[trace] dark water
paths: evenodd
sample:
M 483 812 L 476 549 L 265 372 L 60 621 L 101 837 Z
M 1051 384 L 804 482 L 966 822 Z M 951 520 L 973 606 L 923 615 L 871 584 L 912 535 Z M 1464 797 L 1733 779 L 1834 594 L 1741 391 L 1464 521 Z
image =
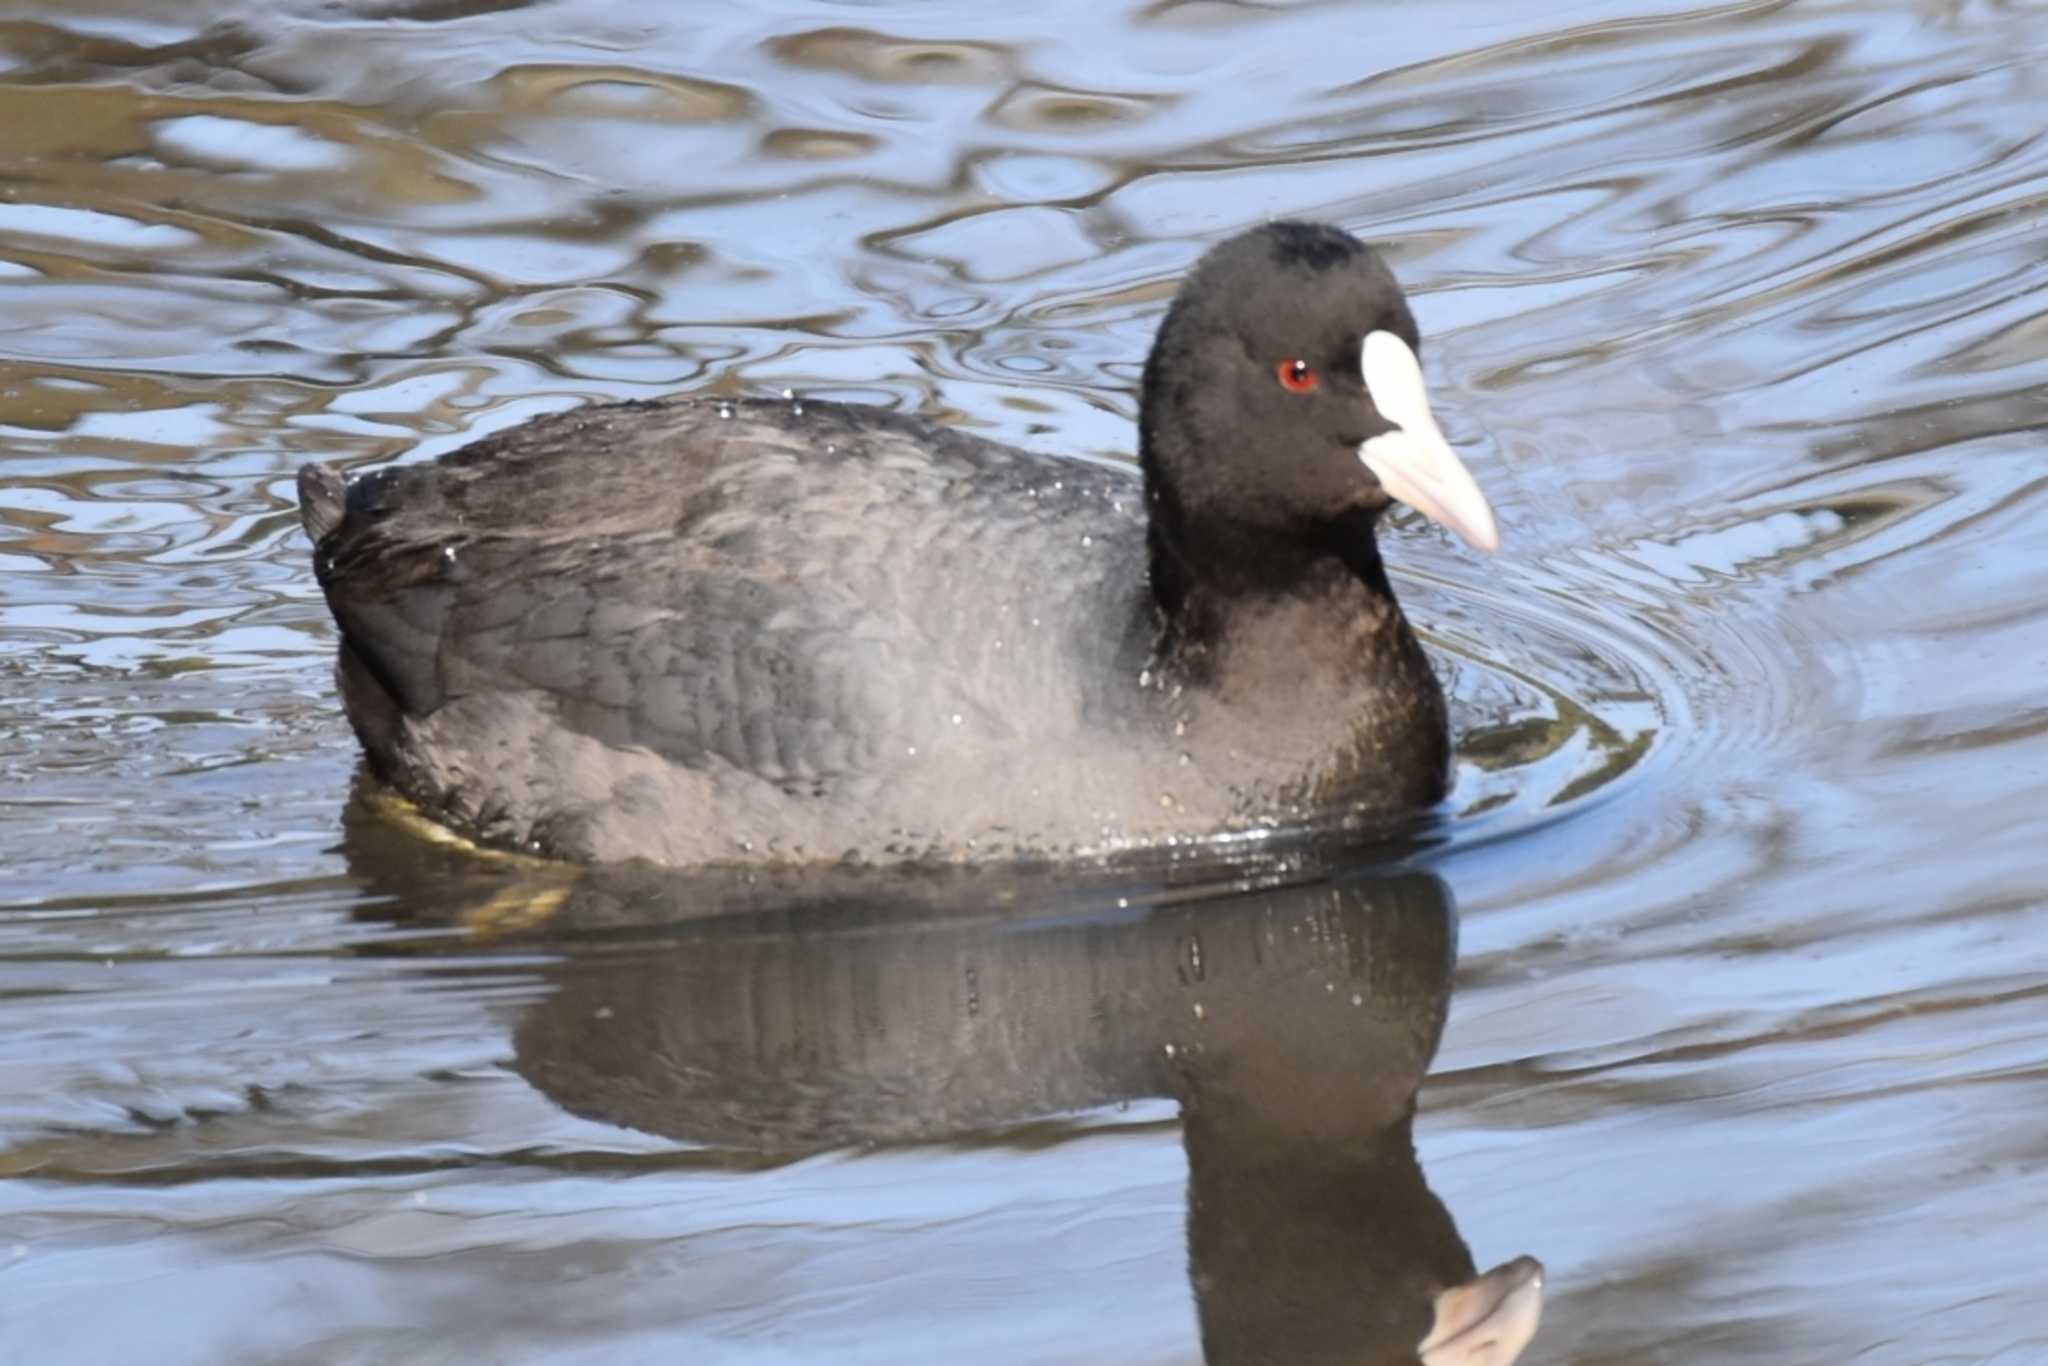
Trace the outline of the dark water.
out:
M 1548 1265 L 1546 1319 L 1526 1362 L 2048 1362 L 2038 1249 L 2048 1188 L 2048 693 L 2048 392 L 2048 7 L 2017 3 L 1415 4 L 1047 6 L 246 3 L 174 8 L 134 0 L 0 9 L 0 1175 L 0 1361 L 1157 1361 L 1372 1356 L 1418 1334 L 1419 1288 L 1527 1252 Z M 1036 448 L 1128 453 L 1138 365 L 1178 273 L 1217 236 L 1280 214 L 1334 219 L 1386 245 L 1417 304 L 1439 416 L 1501 512 L 1504 552 L 1482 563 L 1417 522 L 1390 538 L 1401 588 L 1452 677 L 1464 756 L 1443 823 L 1402 871 L 1329 850 L 1092 877 L 656 887 L 535 875 L 422 843 L 359 791 L 289 477 L 303 459 L 416 460 L 549 408 L 689 388 L 845 396 L 911 408 Z M 1403 1113 L 1448 1010 L 1409 1150 Z

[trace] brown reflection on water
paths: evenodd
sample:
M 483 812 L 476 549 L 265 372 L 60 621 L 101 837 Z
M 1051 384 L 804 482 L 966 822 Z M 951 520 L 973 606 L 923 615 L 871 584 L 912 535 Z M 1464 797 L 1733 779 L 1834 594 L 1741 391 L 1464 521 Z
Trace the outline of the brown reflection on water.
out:
M 681 389 L 816 393 L 905 407 L 1027 445 L 1127 457 L 1138 365 L 1177 276 L 1207 241 L 1272 215 L 1331 217 L 1385 244 L 1416 301 L 1438 413 L 1499 507 L 1507 553 L 1484 565 L 1404 520 L 1388 554 L 1450 677 L 1464 757 L 1432 865 L 1464 909 L 1457 996 L 1414 1131 L 1431 1184 L 1474 1248 L 1539 1251 L 1552 1275 L 1535 1361 L 2030 1362 L 2042 1354 L 2027 1200 L 2045 1157 L 2023 1122 L 2045 1099 L 2040 849 L 2048 599 L 2041 584 L 2048 29 L 2027 4 L 1499 4 L 998 8 L 237 1 L 192 9 L 99 0 L 17 7 L 0 21 L 0 1162 L 0 1361 L 25 1330 L 40 1361 L 174 1361 L 632 1358 L 901 1360 L 929 1341 L 994 1361 L 1193 1359 L 1189 1254 L 1241 1291 L 1306 1247 L 1353 1269 L 1369 1212 L 1285 1190 L 1261 1154 L 1305 1143 L 1253 1125 L 1349 1113 L 1275 1092 L 1295 1044 L 1245 1029 L 1227 1094 L 1249 1097 L 1212 1147 L 1192 1074 L 1168 1073 L 1129 1114 L 772 1161 L 570 1116 L 519 1077 L 531 1026 L 585 986 L 709 968 L 672 943 L 645 962 L 540 930 L 444 943 L 449 915 L 503 872 L 364 869 L 339 848 L 353 762 L 289 484 L 304 459 L 418 460 L 546 409 Z M 1021 937 L 1049 1003 L 1100 947 L 1213 915 L 1224 939 L 1256 921 L 1221 905 Z M 1189 1217 L 1191 1189 L 1264 1240 L 1238 1262 Z M 967 926 L 876 936 L 875 943 L 966 943 Z M 1133 997 L 1119 1050 L 1162 1025 Z M 1369 1071 L 1364 1035 L 1324 1061 Z

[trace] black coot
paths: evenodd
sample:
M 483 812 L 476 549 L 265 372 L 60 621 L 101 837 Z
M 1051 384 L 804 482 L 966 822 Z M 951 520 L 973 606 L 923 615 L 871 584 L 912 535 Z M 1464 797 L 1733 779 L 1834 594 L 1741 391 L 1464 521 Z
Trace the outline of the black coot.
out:
M 1431 421 L 1415 357 L 1418 333 L 1401 291 L 1374 251 L 1332 227 L 1276 222 L 1220 244 L 1195 267 L 1163 321 L 1144 373 L 1138 472 L 1028 453 L 877 408 L 807 401 L 685 399 L 605 405 L 542 418 L 418 467 L 388 469 L 351 481 L 312 465 L 298 479 L 318 576 L 341 631 L 338 672 L 344 704 L 376 774 L 442 821 L 485 842 L 579 860 L 733 861 L 1064 856 L 1247 827 L 1329 808 L 1393 809 L 1433 803 L 1445 787 L 1448 743 L 1443 695 L 1389 588 L 1374 531 L 1391 498 L 1403 500 L 1488 550 L 1496 539 L 1490 508 Z

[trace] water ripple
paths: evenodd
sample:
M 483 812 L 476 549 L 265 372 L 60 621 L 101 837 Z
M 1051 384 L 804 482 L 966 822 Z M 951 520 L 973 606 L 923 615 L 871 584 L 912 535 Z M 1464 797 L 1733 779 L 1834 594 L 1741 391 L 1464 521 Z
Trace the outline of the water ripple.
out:
M 0 849 L 0 942 L 36 1024 L 3 1053 L 40 1161 L 71 1171 L 207 1172 L 207 1133 L 255 1156 L 333 1154 L 332 1183 L 436 1151 L 589 1153 L 636 1141 L 567 1122 L 493 1072 L 492 993 L 528 990 L 481 967 L 441 979 L 353 955 L 392 941 L 334 843 L 355 749 L 331 699 L 329 630 L 296 523 L 295 466 L 422 459 L 546 410 L 698 387 L 850 397 L 929 414 L 1029 446 L 1128 459 L 1141 358 L 1178 277 L 1210 240 L 1275 215 L 1332 217 L 1383 243 L 1414 298 L 1444 425 L 1498 503 L 1505 550 L 1483 564 L 1401 517 L 1388 558 L 1449 679 L 1460 735 L 1458 782 L 1432 854 L 1464 905 L 1463 982 L 1424 1140 L 1497 1226 L 1560 1240 L 1556 1356 L 1920 1361 L 1863 1325 L 1959 1321 L 1950 1356 L 1997 1359 L 2001 1271 L 1929 1275 L 1865 1191 L 1905 1191 L 1938 1233 L 2013 1268 L 2031 1264 L 1956 1172 L 2030 1172 L 2005 1120 L 2037 1103 L 2038 1001 L 2013 946 L 2036 942 L 2048 602 L 2036 566 L 2048 385 L 2048 66 L 2037 5 L 1640 1 L 1571 16 L 1473 0 L 1410 9 L 1182 2 L 1062 12 L 897 5 L 765 15 L 755 6 L 237 0 L 186 13 L 107 2 L 0 20 Z M 1641 1219 L 1699 1234 L 1653 1256 L 1571 1202 L 1595 1172 L 1603 1192 L 1627 1179 Z M 134 1195 L 86 1185 L 49 1226 L 159 1228 Z M 1842 1264 L 1892 1298 L 1838 1312 Z M 1729 1304 L 1791 1309 L 1729 1325 Z

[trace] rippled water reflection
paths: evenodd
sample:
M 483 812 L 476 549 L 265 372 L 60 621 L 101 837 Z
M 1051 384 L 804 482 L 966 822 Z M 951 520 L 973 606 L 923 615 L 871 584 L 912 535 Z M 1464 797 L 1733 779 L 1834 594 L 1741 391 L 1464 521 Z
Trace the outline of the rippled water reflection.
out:
M 828 928 L 792 909 L 642 942 L 647 922 L 729 899 L 606 902 L 426 849 L 349 803 L 354 754 L 328 682 L 329 637 L 290 494 L 299 461 L 419 459 L 550 408 L 692 387 L 830 395 L 909 407 L 1036 448 L 1127 454 L 1138 365 L 1176 276 L 1208 241 L 1270 215 L 1329 217 L 1387 245 L 1415 301 L 1440 414 L 1502 513 L 1504 554 L 1482 565 L 1417 523 L 1388 552 L 1453 679 L 1464 761 L 1426 862 L 1461 910 L 1457 993 L 1414 1131 L 1428 1186 L 1480 1266 L 1531 1251 L 1550 1267 L 1550 1304 L 1530 1361 L 2032 1361 L 2048 1355 L 2028 1211 L 2043 1174 L 2042 800 L 2048 763 L 2048 596 L 2037 569 L 2048 370 L 2048 11 L 2015 1 L 1684 6 L 1613 0 L 1556 16 L 1509 4 L 978 8 L 357 2 L 208 5 L 203 20 L 141 2 L 19 6 L 0 17 L 0 1173 L 0 1360 L 321 1360 L 906 1360 L 932 1341 L 997 1360 L 1194 1360 L 1210 1304 L 1270 1305 L 1259 1266 L 1340 1266 L 1383 1288 L 1368 1236 L 1344 1258 L 1285 1193 L 1226 1218 L 1261 1258 L 1221 1261 L 1201 1196 L 1248 1153 L 1322 1149 L 1201 1119 L 1139 1000 L 1186 944 L 1291 913 L 1329 945 L 1370 944 L 1384 916 L 1286 899 L 1371 884 L 1317 859 L 1197 873 L 1238 888 L 1157 895 L 1154 880 L 1032 894 L 1028 934 L 985 888 L 848 942 L 843 990 L 804 956 Z M 690 1122 L 647 1109 L 668 1076 L 801 1077 L 735 1048 L 822 1049 L 800 1096 L 890 1095 L 867 1040 L 965 1019 L 1017 1023 L 1009 1073 L 964 1044 L 952 1099 L 1005 1098 L 972 1114 L 908 1093 L 899 1112 L 955 1125 L 738 1141 L 702 1121 L 748 1110 L 716 1086 Z M 1285 1115 L 1285 1068 L 1378 1068 L 1368 1036 L 1281 1029 L 1300 1000 L 1367 970 L 1343 954 L 1252 981 L 1234 1081 L 1248 1115 Z M 793 980 L 820 994 L 783 1035 L 710 1040 L 628 1009 L 749 981 L 756 1025 Z M 589 1020 L 539 1067 L 535 1030 L 588 1002 Z M 609 1072 L 609 1111 L 562 1079 Z

